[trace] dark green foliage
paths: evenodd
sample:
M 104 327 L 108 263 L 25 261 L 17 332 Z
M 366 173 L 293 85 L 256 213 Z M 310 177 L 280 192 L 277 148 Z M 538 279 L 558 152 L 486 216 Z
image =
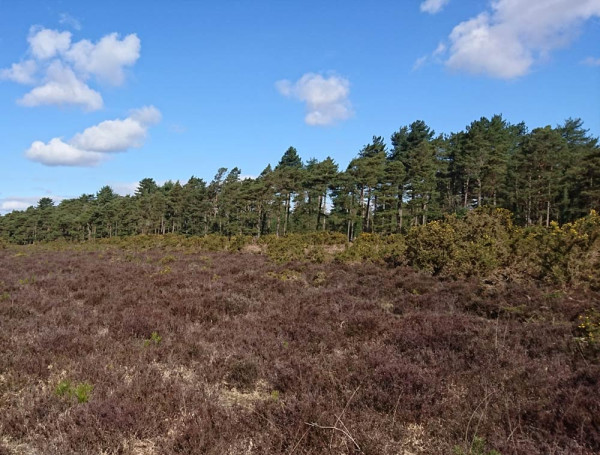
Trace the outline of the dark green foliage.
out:
M 219 235 L 237 239 L 272 235 L 280 236 L 326 231 L 343 233 L 351 242 L 363 233 L 388 234 L 406 233 L 412 228 L 454 214 L 460 217 L 475 209 L 487 206 L 512 210 L 516 224 L 522 226 L 561 224 L 572 222 L 600 206 L 600 149 L 597 138 L 590 136 L 581 119 L 569 119 L 556 127 L 535 128 L 530 133 L 523 123 L 511 124 L 498 115 L 471 122 L 463 131 L 439 136 L 422 120 L 403 126 L 391 136 L 391 149 L 380 135 L 361 148 L 342 173 L 332 158 L 311 159 L 304 163 L 295 147 L 289 147 L 274 168 L 269 164 L 258 177 L 242 179 L 240 168 L 220 168 L 210 183 L 192 176 L 185 184 L 169 181 L 159 186 L 152 178 L 141 179 L 134 196 L 119 196 L 107 185 L 96 193 L 63 200 L 57 205 L 49 198 L 42 198 L 34 207 L 0 216 L 0 240 L 18 244 L 28 244 L 59 240 L 77 242 L 137 235 L 181 234 L 187 236 Z M 236 241 L 235 250 L 247 241 Z

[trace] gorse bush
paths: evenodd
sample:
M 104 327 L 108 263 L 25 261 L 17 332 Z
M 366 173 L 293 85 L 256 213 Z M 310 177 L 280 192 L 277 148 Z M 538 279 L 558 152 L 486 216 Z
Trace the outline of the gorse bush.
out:
M 578 324 L 577 328 L 580 335 L 579 339 L 582 341 L 596 346 L 600 344 L 600 311 L 595 309 L 590 309 L 585 314 L 578 316 Z
M 230 237 L 214 234 L 202 236 L 187 236 L 176 234 L 115 237 L 85 244 L 50 243 L 38 247 L 48 251 L 76 249 L 84 251 L 102 251 L 114 247 L 135 252 L 159 249 L 166 253 L 156 262 L 165 266 L 160 273 L 164 275 L 172 272 L 170 265 L 174 260 L 173 252 L 236 252 L 265 254 L 274 262 L 285 263 L 294 261 L 320 263 L 335 261 L 339 263 L 367 262 L 399 266 L 410 266 L 435 275 L 457 279 L 470 277 L 533 280 L 563 286 L 580 286 L 600 290 L 600 224 L 600 216 L 593 210 L 588 216 L 561 226 L 553 221 L 550 226 L 516 227 L 508 210 L 484 207 L 467 212 L 461 217 L 450 215 L 421 226 L 412 227 L 404 234 L 389 234 L 361 233 L 350 243 L 343 233 L 323 231 L 304 233 L 292 233 L 285 236 L 265 235 L 258 238 L 243 235 Z
M 515 237 L 515 259 L 514 268 L 534 279 L 565 285 L 582 285 L 595 289 L 600 289 L 600 223 L 600 217 L 597 212 L 592 211 L 589 215 L 572 223 L 567 223 L 561 226 L 552 222 L 550 228 L 534 227 L 520 230 Z
M 405 255 L 407 249 L 405 240 L 402 235 L 396 234 L 382 236 L 374 234 L 364 233 L 356 238 L 344 251 L 336 255 L 336 258 L 341 261 L 364 261 L 384 263 L 392 265 L 399 265 L 404 264 L 406 260 Z
M 305 234 L 289 234 L 283 237 L 278 237 L 274 235 L 263 236 L 260 240 L 260 244 L 265 245 L 267 254 L 271 259 L 277 262 L 281 262 L 300 261 L 304 260 L 317 263 L 325 261 L 328 256 L 326 252 L 326 247 L 330 247 L 336 245 L 344 245 L 346 242 L 346 238 L 343 234 L 327 232 L 316 232 Z
M 511 218 L 510 212 L 502 209 L 490 209 L 485 208 L 472 211 L 465 218 L 460 219 L 453 215 L 447 217 L 442 221 L 434 221 L 422 226 L 411 228 L 406 237 L 407 249 L 406 256 L 409 264 L 432 273 L 454 277 L 485 276 L 502 266 L 506 265 L 511 255 L 514 229 Z

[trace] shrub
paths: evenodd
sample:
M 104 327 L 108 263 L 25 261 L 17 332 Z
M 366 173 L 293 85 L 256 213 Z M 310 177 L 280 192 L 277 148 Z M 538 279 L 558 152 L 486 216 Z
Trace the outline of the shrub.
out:
M 227 377 L 227 381 L 229 384 L 242 390 L 248 390 L 252 388 L 258 379 L 259 369 L 257 364 L 253 359 L 247 358 L 239 358 L 232 361 L 229 366 L 229 371 Z
M 574 222 L 559 226 L 557 222 L 552 222 L 550 228 L 537 226 L 524 229 L 516 236 L 515 249 L 515 256 L 520 260 L 512 266 L 526 276 L 552 283 L 563 285 L 582 285 L 595 289 L 600 289 L 600 274 L 593 272 L 600 269 L 600 217 L 594 210 L 589 215 Z
M 231 238 L 229 242 L 228 250 L 231 251 L 240 251 L 247 245 L 251 243 L 252 243 L 252 236 L 239 235 Z
M 163 257 L 159 260 L 159 264 L 163 264 L 164 265 L 172 263 L 176 261 L 175 257 L 172 255 L 170 254 Z
M 594 309 L 590 309 L 585 314 L 578 317 L 578 324 L 577 328 L 580 335 L 579 339 L 584 342 L 596 345 L 596 344 L 600 343 L 600 311 Z
M 336 256 L 337 260 L 355 262 L 364 261 L 380 263 L 387 263 L 391 265 L 402 265 L 405 261 L 406 243 L 403 236 L 398 234 L 384 236 L 368 233 L 361 233 L 347 249 Z
M 453 277 L 486 276 L 508 263 L 512 250 L 512 237 L 514 230 L 510 212 L 503 209 L 482 208 L 471 211 L 464 219 L 459 219 L 455 216 L 448 216 L 442 221 L 433 221 L 424 226 L 412 227 L 407 236 L 407 257 L 409 264 L 432 273 Z
M 407 235 L 407 249 L 406 254 L 409 264 L 434 274 L 438 274 L 448 267 L 453 255 L 457 238 L 456 225 L 459 221 L 454 217 L 447 217 L 445 222 L 437 221 L 430 222 L 426 225 L 411 228 Z
M 261 243 L 266 245 L 269 258 L 276 262 L 282 263 L 286 262 L 307 260 L 306 253 L 311 245 L 309 237 L 301 234 L 289 234 L 284 237 L 278 237 L 271 235 L 261 237 Z

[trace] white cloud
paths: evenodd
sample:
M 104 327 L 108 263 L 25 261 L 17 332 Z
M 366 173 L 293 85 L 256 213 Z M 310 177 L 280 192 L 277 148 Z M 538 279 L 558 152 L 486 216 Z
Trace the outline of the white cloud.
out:
M 65 54 L 67 60 L 73 63 L 75 69 L 86 75 L 91 74 L 95 75 L 99 80 L 115 85 L 121 85 L 125 78 L 124 67 L 133 65 L 138 59 L 140 55 L 141 44 L 139 39 L 135 34 L 131 34 L 120 40 L 117 33 L 112 33 L 103 37 L 98 43 L 94 44 L 87 40 L 82 40 L 74 44 Z
M 148 128 L 160 121 L 160 112 L 153 105 L 132 111 L 128 118 L 105 121 L 95 126 L 90 127 L 77 134 L 68 143 L 59 138 L 53 138 L 47 143 L 36 140 L 24 154 L 29 159 L 50 166 L 94 166 L 108 158 L 108 154 L 125 151 L 130 148 L 138 148 L 144 145 Z
M 348 98 L 350 84 L 347 79 L 333 75 L 326 78 L 321 75 L 313 73 L 307 73 L 294 83 L 287 80 L 276 81 L 276 88 L 283 96 L 294 98 L 306 103 L 306 111 L 305 121 L 308 125 L 317 126 L 326 126 L 350 118 L 353 114 L 351 104 Z
M 85 39 L 72 43 L 72 33 L 65 31 L 59 31 L 33 26 L 27 39 L 29 44 L 28 54 L 31 58 L 23 62 L 13 64 L 10 68 L 0 69 L 0 79 L 6 79 L 22 84 L 36 84 L 35 75 L 38 70 L 44 76 L 41 83 L 17 102 L 25 106 L 52 105 L 76 105 L 88 111 L 100 109 L 103 105 L 102 97 L 99 92 L 89 87 L 90 79 L 117 86 L 123 84 L 126 75 L 125 69 L 134 65 L 140 56 L 141 44 L 139 38 L 134 34 L 127 35 L 122 40 L 117 33 L 108 34 L 95 43 Z M 73 22 L 68 14 L 63 16 L 61 22 Z
M 143 144 L 146 133 L 146 128 L 139 123 L 130 118 L 122 120 L 110 120 L 102 122 L 97 125 L 86 129 L 81 133 L 76 134 L 71 141 L 71 144 L 80 149 L 102 152 L 117 152 L 125 150 L 130 147 L 139 147 Z
M 0 200 L 0 212 L 5 213 L 16 210 L 24 210 L 31 206 L 35 204 L 39 199 L 33 198 L 5 198 Z
M 76 18 L 72 16 L 67 13 L 62 13 L 60 14 L 59 23 L 62 25 L 66 25 L 71 27 L 76 30 L 81 30 L 81 25 L 80 21 Z
M 42 105 L 76 105 L 81 107 L 87 111 L 93 111 L 102 108 L 103 102 L 101 95 L 96 91 L 90 88 L 85 82 L 81 81 L 69 67 L 64 66 L 61 62 L 57 60 L 52 63 L 47 70 L 46 83 L 33 89 L 17 101 L 24 106 L 30 107 Z
M 130 195 L 134 195 L 139 185 L 139 181 L 134 182 L 117 182 L 109 183 L 109 185 L 113 190 L 116 193 L 122 196 Z
M 104 157 L 103 153 L 84 150 L 79 149 L 65 142 L 60 138 L 53 138 L 47 143 L 40 141 L 33 142 L 31 146 L 26 152 L 26 157 L 31 160 L 50 166 L 96 166 Z
M 56 196 L 49 193 L 43 196 L 30 196 L 26 197 L 18 196 L 9 196 L 5 198 L 0 198 L 0 213 L 5 214 L 16 210 L 21 211 L 26 209 L 32 206 L 37 206 L 39 200 L 45 197 L 50 197 L 55 203 L 60 201 L 64 199 L 64 198 L 60 196 Z
M 157 124 L 162 120 L 162 116 L 159 110 L 153 106 L 145 106 L 138 109 L 134 109 L 130 111 L 130 117 L 134 120 L 145 126 L 149 126 Z
M 37 70 L 37 63 L 33 60 L 27 60 L 20 63 L 13 63 L 9 69 L 4 69 L 0 70 L 0 79 L 11 80 L 20 84 L 34 84 L 35 80 L 34 76 Z
M 426 12 L 430 14 L 435 14 L 441 11 L 449 2 L 449 0 L 424 0 L 420 5 L 420 9 L 422 12 Z
M 491 5 L 491 9 L 455 26 L 449 37 L 449 55 L 445 62 L 449 68 L 459 71 L 465 71 L 475 74 L 483 74 L 493 77 L 508 79 L 519 77 L 528 73 L 533 65 L 548 56 L 552 50 L 565 46 L 576 36 L 582 23 L 591 18 L 600 16 L 600 0 L 494 0 Z
M 66 51 L 71 46 L 71 33 L 67 31 L 63 32 L 38 27 L 36 26 L 30 28 L 30 34 L 27 40 L 30 45 L 30 51 L 35 58 L 42 60 L 51 58 Z
M 132 111 L 130 117 L 122 120 L 111 120 L 102 122 L 95 126 L 88 128 L 81 133 L 76 134 L 70 142 L 74 146 L 79 149 L 84 150 L 105 153 L 120 152 L 133 147 L 141 147 L 145 141 L 148 127 L 160 121 L 160 113 L 155 107 L 151 106 Z
M 600 58 L 588 57 L 581 62 L 584 64 L 590 66 L 600 66 Z

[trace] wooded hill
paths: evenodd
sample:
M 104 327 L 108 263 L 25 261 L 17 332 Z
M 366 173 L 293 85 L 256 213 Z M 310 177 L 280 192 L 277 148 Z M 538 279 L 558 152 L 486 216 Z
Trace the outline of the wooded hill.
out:
M 560 126 L 528 129 L 524 123 L 510 124 L 498 114 L 489 119 L 483 117 L 456 133 L 438 135 L 420 119 L 392 133 L 389 144 L 380 136 L 375 136 L 342 171 L 332 158 L 302 160 L 294 146 L 288 149 L 274 168 L 269 164 L 257 178 L 241 179 L 241 169 L 220 168 L 211 183 L 192 176 L 186 183 L 168 181 L 160 186 L 151 177 L 141 180 L 134 196 L 119 196 L 107 185 L 96 193 L 63 200 L 57 205 L 49 198 L 42 198 L 35 207 L 0 216 L 0 239 L 21 244 L 60 239 L 79 241 L 118 236 L 175 233 L 190 235 L 220 234 L 227 236 L 302 233 L 318 231 L 342 232 L 351 240 L 363 232 L 385 234 L 405 232 L 409 228 L 452 214 L 463 215 L 472 209 L 485 206 L 509 209 L 519 225 L 549 225 L 553 220 L 561 224 L 580 218 L 600 206 L 600 149 L 597 138 L 591 136 L 580 119 L 568 119 Z

